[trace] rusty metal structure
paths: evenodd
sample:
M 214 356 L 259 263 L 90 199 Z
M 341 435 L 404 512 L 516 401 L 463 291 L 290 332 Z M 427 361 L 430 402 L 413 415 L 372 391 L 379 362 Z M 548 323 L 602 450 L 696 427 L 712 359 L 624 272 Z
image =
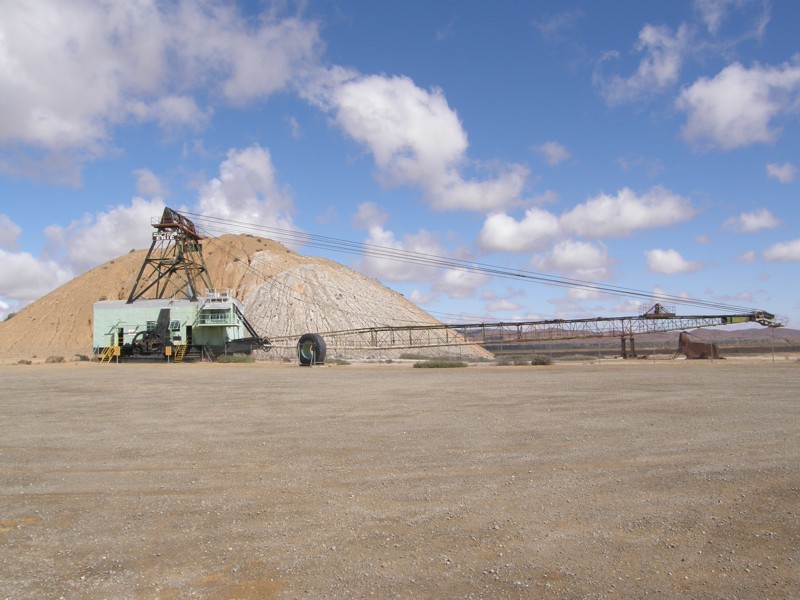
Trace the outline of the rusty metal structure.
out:
M 636 357 L 635 336 L 658 333 L 745 323 L 757 323 L 771 328 L 783 325 L 771 313 L 761 310 L 731 314 L 678 315 L 673 307 L 655 303 L 640 307 L 639 314 L 631 316 L 511 322 L 384 326 L 271 337 L 270 341 L 273 348 L 295 349 L 301 364 L 316 364 L 324 361 L 326 351 L 333 356 L 350 351 L 398 350 L 478 345 L 490 350 L 508 345 L 531 344 L 595 338 L 619 338 L 622 358 Z M 202 238 L 191 219 L 167 207 L 160 218 L 153 221 L 153 240 L 127 301 L 129 305 L 146 298 L 175 299 L 198 302 L 198 291 L 213 289 L 202 254 Z M 268 342 L 256 332 L 238 309 L 237 316 L 255 340 Z
M 319 331 L 315 334 L 322 337 L 331 356 L 350 351 L 376 351 L 480 345 L 490 350 L 498 345 L 552 342 L 596 338 L 619 338 L 621 346 L 621 355 L 626 358 L 636 356 L 635 336 L 688 329 L 750 323 L 777 328 L 783 325 L 774 315 L 766 311 L 674 296 L 661 296 L 682 305 L 693 305 L 715 313 L 695 315 L 678 315 L 675 308 L 654 301 L 649 293 L 632 289 L 603 285 L 438 256 L 405 251 L 321 236 L 200 215 L 192 215 L 218 232 L 229 232 L 231 226 L 262 232 L 277 241 L 338 252 L 353 253 L 384 259 L 559 286 L 590 289 L 609 294 L 637 298 L 649 304 L 639 307 L 638 314 L 631 316 L 493 323 L 390 325 L 335 331 Z M 291 349 L 298 343 L 300 335 L 271 336 L 274 348 Z M 730 311 L 726 314 L 719 314 L 715 311 Z
M 689 333 L 684 331 L 680 333 L 678 341 L 678 353 L 683 355 L 688 359 L 716 359 L 721 358 L 717 344 L 709 342 L 702 342 L 692 341 Z
M 165 208 L 161 217 L 153 220 L 152 242 L 126 301 L 98 301 L 93 306 L 93 352 L 103 363 L 123 359 L 179 361 L 212 358 L 224 354 L 250 354 L 255 351 L 269 351 L 271 341 L 259 335 L 245 317 L 242 303 L 230 295 L 230 290 L 214 291 L 202 253 L 202 237 L 191 220 L 169 208 Z
M 155 230 L 152 234 L 152 242 L 127 300 L 129 304 L 142 298 L 168 298 L 176 296 L 193 301 L 197 301 L 198 291 L 214 289 L 203 258 L 202 251 L 201 237 L 192 221 L 174 210 L 167 207 L 160 218 L 151 223 Z
M 488 347 L 504 345 L 599 338 L 619 338 L 621 342 L 621 355 L 625 358 L 636 356 L 634 336 L 699 328 L 748 323 L 771 327 L 781 326 L 773 314 L 763 311 L 723 315 L 679 315 L 657 304 L 640 315 L 566 320 L 561 319 L 517 322 L 481 323 L 450 325 L 389 326 L 337 331 L 322 332 L 329 353 L 344 352 L 350 350 L 405 350 L 446 346 L 477 345 Z M 297 336 L 271 337 L 276 346 L 293 344 Z

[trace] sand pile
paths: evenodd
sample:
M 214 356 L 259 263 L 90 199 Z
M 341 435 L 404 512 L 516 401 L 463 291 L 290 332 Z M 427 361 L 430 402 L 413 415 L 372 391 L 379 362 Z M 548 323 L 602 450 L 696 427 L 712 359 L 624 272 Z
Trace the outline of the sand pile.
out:
M 337 331 L 370 327 L 435 324 L 439 322 L 400 295 L 376 281 L 338 263 L 317 257 L 304 257 L 274 241 L 247 235 L 226 235 L 205 240 L 203 254 L 213 283 L 217 290 L 230 289 L 234 296 L 243 301 L 246 315 L 258 332 L 270 338 L 314 332 Z M 136 250 L 90 270 L 26 307 L 10 319 L 0 324 L 0 359 L 7 361 L 44 359 L 50 356 L 61 356 L 68 360 L 81 355 L 91 356 L 93 303 L 102 300 L 123 300 L 127 298 L 146 255 L 147 250 Z M 466 358 L 489 357 L 488 353 L 477 347 L 467 347 L 457 351 Z M 392 353 L 383 351 L 380 358 L 392 358 Z M 366 355 L 345 358 L 372 358 Z

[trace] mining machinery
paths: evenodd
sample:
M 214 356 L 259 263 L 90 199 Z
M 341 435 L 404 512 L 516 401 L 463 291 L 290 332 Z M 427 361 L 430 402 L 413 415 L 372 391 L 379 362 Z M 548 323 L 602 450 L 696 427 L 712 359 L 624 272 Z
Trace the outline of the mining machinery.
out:
M 170 208 L 165 208 L 161 217 L 153 221 L 152 242 L 127 299 L 123 301 L 101 301 L 94 304 L 93 342 L 95 355 L 106 361 L 138 358 L 176 361 L 200 357 L 212 358 L 222 354 L 249 354 L 256 350 L 268 351 L 272 343 L 257 332 L 245 317 L 242 303 L 228 292 L 214 290 L 202 253 L 202 237 L 191 220 Z

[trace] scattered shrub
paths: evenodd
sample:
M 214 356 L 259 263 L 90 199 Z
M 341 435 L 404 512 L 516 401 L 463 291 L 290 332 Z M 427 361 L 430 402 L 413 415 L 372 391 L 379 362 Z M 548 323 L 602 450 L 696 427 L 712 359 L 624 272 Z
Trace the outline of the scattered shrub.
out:
M 497 358 L 496 365 L 499 366 L 521 366 L 530 364 L 531 359 L 529 357 L 522 355 L 502 355 Z
M 342 366 L 350 365 L 351 364 L 348 360 L 340 359 L 336 358 L 338 359 L 327 359 L 325 364 L 331 365 Z
M 418 362 L 413 365 L 414 368 L 460 368 L 469 366 L 465 362 L 452 360 L 427 360 Z
M 13 313 L 9 313 L 4 320 L 7 321 L 9 320 L 16 315 L 16 312 L 11 312 Z
M 544 366 L 552 364 L 552 359 L 546 355 L 534 354 L 531 358 L 531 366 Z
M 592 361 L 597 360 L 598 356 L 576 354 L 575 355 L 571 355 L 559 357 L 559 361 Z
M 64 357 L 62 356 L 50 356 L 46 358 L 45 363 L 50 364 L 63 363 L 64 361 Z
M 221 355 L 216 358 L 214 362 L 223 363 L 239 364 L 246 363 L 255 363 L 255 358 L 248 355 L 244 355 L 234 354 L 232 355 Z
M 416 360 L 420 361 L 429 360 L 433 360 L 432 356 L 416 353 L 402 353 L 399 355 L 399 359 L 404 360 Z
M 498 366 L 530 366 L 551 365 L 553 361 L 550 356 L 538 354 L 520 354 L 510 355 L 502 355 L 498 357 L 495 364 Z
M 494 358 L 485 357 L 481 356 L 481 357 L 470 358 L 468 362 L 479 363 L 490 363 L 495 362 Z
M 29 360 L 21 359 L 16 363 L 19 365 L 31 365 L 33 361 Z

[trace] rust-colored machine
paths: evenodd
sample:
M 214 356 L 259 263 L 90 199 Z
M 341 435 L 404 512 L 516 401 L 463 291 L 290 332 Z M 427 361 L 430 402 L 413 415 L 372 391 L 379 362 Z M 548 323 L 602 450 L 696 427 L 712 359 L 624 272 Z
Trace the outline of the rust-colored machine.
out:
M 713 343 L 709 342 L 692 341 L 688 332 L 684 331 L 680 333 L 678 343 L 678 353 L 685 355 L 687 359 L 717 359 L 721 358 L 717 345 Z

